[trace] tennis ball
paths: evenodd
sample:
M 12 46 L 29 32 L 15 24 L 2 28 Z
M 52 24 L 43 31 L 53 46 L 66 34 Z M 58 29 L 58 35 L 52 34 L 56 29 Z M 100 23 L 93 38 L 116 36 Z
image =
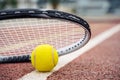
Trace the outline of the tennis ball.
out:
M 58 61 L 58 54 L 56 49 L 54 48 L 52 48 L 54 47 L 48 44 L 43 44 L 45 45 L 40 45 L 35 48 L 32 52 L 31 56 L 31 60 L 33 67 L 37 70 L 42 72 L 51 71 L 56 65 Z

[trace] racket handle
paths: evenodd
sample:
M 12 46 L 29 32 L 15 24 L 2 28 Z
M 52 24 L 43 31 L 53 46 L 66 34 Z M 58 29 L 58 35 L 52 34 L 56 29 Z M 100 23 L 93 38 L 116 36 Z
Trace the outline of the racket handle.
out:
M 30 62 L 30 55 L 22 55 L 18 56 L 8 56 L 0 57 L 0 63 L 10 63 L 23 62 Z

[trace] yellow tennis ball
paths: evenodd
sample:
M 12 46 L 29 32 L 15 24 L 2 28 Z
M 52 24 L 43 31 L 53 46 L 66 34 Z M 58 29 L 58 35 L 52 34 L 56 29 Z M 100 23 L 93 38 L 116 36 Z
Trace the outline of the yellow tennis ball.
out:
M 33 66 L 36 70 L 44 72 L 45 71 L 51 71 L 56 65 L 58 61 L 58 54 L 56 49 L 54 48 L 53 47 L 53 46 L 46 44 L 44 45 L 40 45 L 36 47 L 33 51 L 31 55 L 31 61 Z

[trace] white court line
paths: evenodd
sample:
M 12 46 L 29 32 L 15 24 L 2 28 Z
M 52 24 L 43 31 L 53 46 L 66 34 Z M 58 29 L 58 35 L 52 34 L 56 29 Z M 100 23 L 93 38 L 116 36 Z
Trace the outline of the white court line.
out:
M 44 73 L 36 71 L 31 71 L 33 72 L 29 73 L 21 78 L 17 80 L 46 80 L 48 76 L 52 74 L 54 72 L 58 70 L 62 67 L 64 66 L 76 58 L 82 54 L 83 54 L 89 50 L 93 48 L 99 44 L 113 35 L 119 31 L 120 31 L 120 24 L 118 25 L 117 25 L 110 29 L 100 34 L 94 38 L 89 41 L 88 44 L 87 44 L 82 48 L 72 53 L 59 57 L 59 61 L 57 65 L 54 69 L 54 70 L 50 72 L 46 72 Z

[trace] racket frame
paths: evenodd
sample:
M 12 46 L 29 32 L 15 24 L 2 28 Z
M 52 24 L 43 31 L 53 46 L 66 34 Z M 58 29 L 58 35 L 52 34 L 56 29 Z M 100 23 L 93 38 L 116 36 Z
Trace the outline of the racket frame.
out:
M 82 25 L 82 27 L 83 27 L 85 31 L 85 35 L 83 39 L 81 39 L 77 42 L 71 45 L 61 48 L 58 50 L 56 51 L 58 51 L 58 55 L 60 56 L 74 51 L 84 46 L 89 40 L 91 36 L 91 32 L 89 24 L 84 20 L 81 18 L 71 14 L 65 12 L 52 10 L 46 10 L 30 9 L 17 9 L 13 10 L 1 10 L 0 13 L 0 20 L 12 19 L 21 18 L 42 18 L 53 19 L 57 18 L 55 19 L 62 19 L 70 21 L 76 23 L 80 25 Z M 15 58 L 19 60 L 16 62 L 24 62 L 22 61 L 21 60 L 22 57 L 24 61 L 28 61 L 31 59 L 28 60 L 28 56 L 30 58 L 30 55 L 26 54 L 28 55 L 16 56 L 10 56 L 12 57 L 8 56 L 0 56 L 0 62 L 1 62 L 7 61 L 8 58 L 10 58 L 9 60 L 10 62 L 11 58 Z

